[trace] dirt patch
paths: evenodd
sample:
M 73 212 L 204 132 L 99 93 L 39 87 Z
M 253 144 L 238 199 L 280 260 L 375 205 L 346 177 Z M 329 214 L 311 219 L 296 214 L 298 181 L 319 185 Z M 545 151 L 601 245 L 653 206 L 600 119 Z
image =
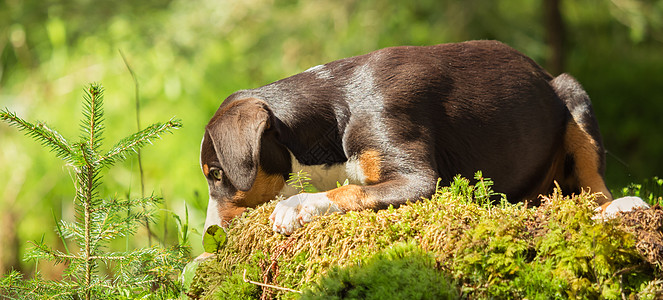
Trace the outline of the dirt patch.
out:
M 620 215 L 620 222 L 624 230 L 630 232 L 635 235 L 637 241 L 635 246 L 644 257 L 646 261 L 660 269 L 663 265 L 663 209 L 659 204 L 649 209 L 638 209 L 631 212 L 622 212 Z

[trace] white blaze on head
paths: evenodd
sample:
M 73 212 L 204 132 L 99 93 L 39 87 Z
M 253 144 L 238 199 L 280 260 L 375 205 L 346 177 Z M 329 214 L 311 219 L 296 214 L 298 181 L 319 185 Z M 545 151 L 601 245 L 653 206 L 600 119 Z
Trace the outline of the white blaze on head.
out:
M 205 134 L 204 134 L 202 139 L 201 141 L 200 150 L 201 155 L 202 153 L 202 151 L 205 140 Z M 203 170 L 204 172 L 203 167 L 202 154 L 201 157 L 199 158 L 199 162 L 201 169 L 202 170 Z
M 204 233 L 210 225 L 217 225 L 221 226 L 221 220 L 219 216 L 218 202 L 210 196 L 209 198 L 206 216 L 206 220 L 203 230 Z M 201 141 L 201 154 L 202 152 L 202 148 L 205 142 L 205 134 Z M 201 169 L 202 171 L 203 167 L 202 156 L 200 160 Z M 203 169 L 203 173 L 205 172 Z
M 204 227 L 204 233 L 210 226 L 215 225 L 221 226 L 221 220 L 219 216 L 218 203 L 219 202 L 211 197 L 209 199 L 207 210 L 206 219 Z

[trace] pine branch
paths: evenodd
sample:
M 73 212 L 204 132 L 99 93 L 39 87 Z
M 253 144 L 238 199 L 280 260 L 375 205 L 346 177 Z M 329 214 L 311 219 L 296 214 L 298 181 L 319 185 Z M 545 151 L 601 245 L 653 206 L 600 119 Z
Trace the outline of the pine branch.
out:
M 117 159 L 124 160 L 130 152 L 136 153 L 138 149 L 153 141 L 153 139 L 158 138 L 165 133 L 170 133 L 172 129 L 178 129 L 182 126 L 179 120 L 172 119 L 168 122 L 164 123 L 156 123 L 130 136 L 119 141 L 116 145 L 96 162 L 106 165 L 111 165 L 115 163 Z
M 110 253 L 102 256 L 94 256 L 91 258 L 104 261 L 122 260 L 126 260 L 130 258 L 124 255 L 117 255 L 115 256 L 110 254 Z
M 95 265 L 93 259 L 90 258 L 93 254 L 91 230 L 91 210 L 93 209 L 92 202 L 95 196 L 95 179 L 99 171 L 95 164 L 92 161 L 93 149 L 89 149 L 94 146 L 94 135 L 91 135 L 90 143 L 86 146 L 86 144 L 80 144 L 85 164 L 82 171 L 79 176 L 83 187 L 83 198 L 80 200 L 83 202 L 84 224 L 84 265 L 85 263 L 84 273 L 85 279 L 84 284 L 86 288 L 85 293 L 85 299 L 88 300 L 91 298 L 91 285 L 92 275 Z
M 69 163 L 71 164 L 74 151 L 65 138 L 61 136 L 58 132 L 50 128 L 45 124 L 40 122 L 33 124 L 22 119 L 15 114 L 6 109 L 0 111 L 0 119 L 7 122 L 11 126 L 17 127 L 20 131 L 24 131 L 28 135 L 38 141 L 43 145 L 47 147 L 59 157 Z
M 100 166 L 98 162 L 99 158 L 98 154 L 86 143 L 81 143 L 73 145 L 75 146 L 81 155 L 80 162 L 77 162 L 76 169 L 76 177 L 78 186 L 77 193 L 81 200 L 89 201 L 90 207 L 92 209 L 98 204 L 99 200 L 98 189 L 102 182 L 101 183 L 102 176 L 100 170 Z
M 151 222 L 154 221 L 154 215 L 156 212 L 154 205 L 160 203 L 161 197 L 152 196 L 143 198 L 128 200 L 123 200 L 113 199 L 103 201 L 92 210 L 93 215 L 92 222 L 95 226 L 93 231 L 96 238 L 95 242 L 105 240 L 111 240 L 119 236 L 124 236 L 134 234 L 143 221 Z M 132 212 L 133 208 L 140 209 L 138 212 Z
M 138 208 L 138 207 L 142 208 L 143 206 L 150 205 L 158 204 L 162 203 L 163 198 L 155 195 L 149 195 L 151 196 L 141 198 L 131 199 L 116 199 L 114 198 L 109 201 L 108 200 L 104 201 L 95 207 L 93 212 L 103 210 L 107 210 L 111 209 L 117 212 L 126 211 L 127 209 Z
M 82 257 L 67 254 L 60 252 L 62 251 L 55 250 L 41 242 L 29 241 L 33 245 L 33 249 L 25 258 L 32 259 L 45 259 L 53 261 L 57 264 L 62 263 L 70 263 L 75 260 Z
M 83 229 L 79 226 L 77 226 L 77 223 L 73 223 L 65 222 L 64 220 L 60 220 L 59 224 L 61 224 L 58 226 L 62 232 L 63 237 L 67 239 L 69 239 L 74 238 L 77 242 L 81 240 L 83 237 Z
M 103 119 L 103 87 L 97 83 L 92 83 L 85 91 L 83 99 L 84 99 L 83 112 L 84 117 L 82 120 L 81 127 L 82 131 L 81 140 L 85 140 L 93 152 L 98 152 L 101 145 L 102 138 L 102 134 L 104 130 Z
M 93 245 L 97 245 L 105 240 L 109 241 L 114 239 L 117 237 L 131 235 L 135 234 L 136 230 L 141 224 L 142 221 L 147 218 L 148 221 L 153 221 L 151 214 L 147 214 L 140 212 L 121 218 L 113 214 L 105 214 L 101 217 L 93 221 L 95 225 Z
M 47 281 L 42 279 L 39 273 L 35 274 L 34 278 L 28 280 L 24 280 L 23 275 L 17 271 L 12 271 L 0 280 L 0 297 L 3 299 L 66 299 L 62 296 L 73 294 L 67 291 L 69 287 L 74 285 L 52 281 Z M 51 295 L 48 298 L 44 295 Z

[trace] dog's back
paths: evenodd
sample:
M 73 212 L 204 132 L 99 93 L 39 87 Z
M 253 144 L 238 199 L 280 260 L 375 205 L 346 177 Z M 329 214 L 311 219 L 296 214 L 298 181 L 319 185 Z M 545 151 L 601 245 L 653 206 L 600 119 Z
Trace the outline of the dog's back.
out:
M 379 149 L 385 160 L 381 167 L 403 173 L 412 168 L 427 172 L 422 180 L 440 178 L 448 184 L 458 173 L 470 179 L 478 169 L 495 181 L 495 190 L 508 195 L 512 202 L 535 198 L 552 190 L 554 180 L 564 181 L 562 171 L 566 153 L 564 140 L 569 119 L 573 119 L 568 110 L 591 111 L 582 115 L 582 124 L 592 124 L 591 104 L 575 94 L 583 89 L 569 76 L 555 79 L 531 59 L 514 49 L 497 41 L 473 41 L 463 43 L 418 47 L 409 46 L 386 48 L 364 55 L 339 60 L 312 68 L 304 72 L 256 89 L 240 91 L 229 97 L 224 105 L 236 99 L 255 97 L 267 102 L 277 120 L 282 141 L 299 161 L 307 165 L 343 163 L 362 149 Z M 575 188 L 581 186 L 569 178 L 569 185 Z M 568 141 L 575 144 L 583 141 Z M 581 127 L 591 129 L 596 126 Z

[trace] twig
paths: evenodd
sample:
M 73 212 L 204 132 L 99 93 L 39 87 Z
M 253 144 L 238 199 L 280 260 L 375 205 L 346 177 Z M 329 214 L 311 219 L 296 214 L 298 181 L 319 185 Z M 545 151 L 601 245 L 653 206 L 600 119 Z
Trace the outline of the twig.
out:
M 646 264 L 645 263 L 641 263 L 639 264 L 624 268 L 620 270 L 619 270 L 612 275 L 613 278 L 617 276 L 620 276 L 624 274 L 635 270 L 642 267 L 646 266 Z
M 243 278 L 244 282 L 249 283 L 260 286 L 277 289 L 291 292 L 300 293 L 300 294 L 303 292 L 296 290 L 292 289 L 278 286 L 252 281 L 246 278 L 246 269 L 244 269 L 243 272 Z
M 120 49 L 119 51 L 121 56 L 134 82 L 135 99 L 136 115 L 136 122 L 137 130 L 141 131 L 140 118 L 140 112 L 139 83 L 137 78 L 134 72 L 124 54 Z M 140 179 L 141 197 L 145 198 L 144 185 L 144 173 L 142 163 L 141 149 L 140 148 L 136 150 L 139 169 Z M 152 244 L 152 236 L 149 221 L 146 216 L 145 220 L 145 226 L 148 233 L 148 245 L 151 246 Z M 144 211 L 146 206 L 143 206 Z

